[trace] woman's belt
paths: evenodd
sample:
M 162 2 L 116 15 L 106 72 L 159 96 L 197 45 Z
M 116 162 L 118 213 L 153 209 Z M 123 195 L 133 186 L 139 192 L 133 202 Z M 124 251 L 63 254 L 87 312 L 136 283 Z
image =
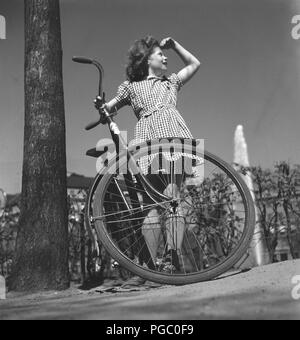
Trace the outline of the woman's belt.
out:
M 160 103 L 152 107 L 145 112 L 140 116 L 140 120 L 142 118 L 146 118 L 153 114 L 153 113 L 162 109 L 169 108 L 175 108 L 176 110 L 176 106 L 173 104 L 164 104 Z

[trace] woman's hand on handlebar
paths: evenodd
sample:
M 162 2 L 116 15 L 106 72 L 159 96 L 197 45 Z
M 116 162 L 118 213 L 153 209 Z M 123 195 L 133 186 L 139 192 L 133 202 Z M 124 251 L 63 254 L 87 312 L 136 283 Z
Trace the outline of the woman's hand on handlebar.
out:
M 108 103 L 103 103 L 103 99 L 99 96 L 98 95 L 94 101 L 94 105 L 97 110 L 99 110 L 103 111 L 104 109 L 108 109 L 107 104 Z
M 94 105 L 96 109 L 100 111 L 101 121 L 102 124 L 106 124 L 107 122 L 107 117 L 104 113 L 104 109 L 109 112 L 109 117 L 114 117 L 117 113 L 117 111 L 112 113 L 110 113 L 110 109 L 108 103 L 103 103 L 103 101 L 101 97 L 99 96 L 98 95 L 94 101 Z
M 107 103 L 103 103 L 103 99 L 99 96 L 98 95 L 94 101 L 94 105 L 96 109 L 100 112 L 100 123 L 102 124 L 106 124 L 107 122 L 107 118 L 104 113 L 104 109 L 108 110 Z

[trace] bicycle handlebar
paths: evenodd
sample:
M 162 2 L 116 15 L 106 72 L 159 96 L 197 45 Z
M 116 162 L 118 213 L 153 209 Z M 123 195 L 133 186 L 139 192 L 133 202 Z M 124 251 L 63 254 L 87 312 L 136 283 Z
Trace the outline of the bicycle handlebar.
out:
M 101 119 L 97 120 L 99 121 L 92 122 L 85 127 L 85 130 L 89 131 L 90 130 L 96 127 L 101 123 Z
M 85 64 L 92 64 L 93 62 L 93 60 L 83 57 L 74 57 L 71 59 L 75 62 Z
M 105 94 L 102 90 L 102 81 L 104 73 L 104 71 L 102 66 L 98 61 L 88 58 L 79 56 L 75 56 L 71 59 L 75 62 L 83 64 L 91 64 L 97 67 L 97 68 L 99 72 L 99 84 L 98 95 L 102 97 L 103 101 L 104 104 L 105 102 Z M 87 125 L 85 129 L 88 131 L 96 127 L 103 122 L 105 118 L 108 118 L 109 114 L 108 112 L 104 112 L 99 109 L 98 111 L 100 116 L 99 120 L 98 120 Z
M 102 123 L 108 124 L 112 137 L 112 138 L 118 148 L 119 146 L 120 132 L 116 124 L 115 124 L 111 114 L 105 109 L 101 110 L 100 108 L 98 111 L 100 116 L 99 120 L 95 122 L 93 122 L 87 125 L 85 129 L 90 130 Z M 98 68 L 99 74 L 99 83 L 98 96 L 102 96 L 103 103 L 105 103 L 105 93 L 102 89 L 102 82 L 104 75 L 104 70 L 101 64 L 96 60 L 91 59 L 84 57 L 74 57 L 71 59 L 75 62 L 85 64 L 91 64 Z M 121 142 L 125 145 L 124 141 Z

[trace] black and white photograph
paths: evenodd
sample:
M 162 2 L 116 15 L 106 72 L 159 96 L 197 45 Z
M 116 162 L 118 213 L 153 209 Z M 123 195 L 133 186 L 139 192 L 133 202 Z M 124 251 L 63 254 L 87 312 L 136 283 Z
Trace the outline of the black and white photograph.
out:
M 0 320 L 101 320 L 99 334 L 106 337 L 115 336 L 137 338 L 144 336 L 201 336 L 201 327 L 197 320 L 300 320 L 300 0 L 0 0 Z

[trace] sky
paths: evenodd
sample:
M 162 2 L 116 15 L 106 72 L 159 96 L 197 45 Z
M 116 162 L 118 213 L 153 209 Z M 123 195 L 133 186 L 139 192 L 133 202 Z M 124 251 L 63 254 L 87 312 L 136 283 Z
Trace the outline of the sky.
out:
M 171 36 L 201 61 L 200 71 L 180 90 L 178 98 L 178 108 L 195 138 L 205 139 L 205 148 L 228 162 L 233 162 L 234 134 L 237 125 L 243 125 L 251 165 L 271 167 L 280 160 L 288 161 L 292 164 L 300 164 L 299 130 L 300 126 L 300 41 L 292 38 L 292 18 L 300 12 L 300 0 L 151 0 L 61 0 L 61 12 L 63 55 L 63 68 L 66 124 L 67 158 L 68 171 L 94 177 L 96 170 L 96 161 L 84 155 L 87 149 L 93 148 L 100 139 L 110 137 L 107 126 L 101 126 L 89 132 L 83 130 L 86 125 L 98 117 L 92 102 L 97 93 L 97 74 L 91 66 L 76 64 L 71 61 L 72 56 L 81 55 L 99 60 L 105 69 L 104 86 L 107 101 L 115 96 L 118 85 L 125 80 L 126 53 L 135 40 L 151 34 L 158 40 Z M 6 18 L 6 40 L 0 40 L 0 187 L 9 193 L 21 192 L 24 123 L 24 0 L 0 0 L 0 14 Z M 133 138 L 134 125 L 138 122 L 130 106 L 121 109 L 115 119 L 121 130 L 128 131 L 129 141 Z M 185 66 L 174 51 L 167 49 L 168 65 L 168 74 L 178 71 Z

